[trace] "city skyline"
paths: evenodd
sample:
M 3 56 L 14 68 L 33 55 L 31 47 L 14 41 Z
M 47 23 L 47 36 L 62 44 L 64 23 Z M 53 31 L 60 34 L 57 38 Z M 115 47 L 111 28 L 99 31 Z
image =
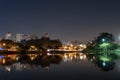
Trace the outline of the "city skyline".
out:
M 1 0 L 0 3 L 0 11 L 1 9 L 0 18 L 0 35 L 4 35 L 8 32 L 14 33 L 12 34 L 19 33 L 30 34 L 34 34 L 38 35 L 39 34 L 44 35 L 42 34 L 48 33 L 54 38 L 58 38 L 61 40 L 76 40 L 85 41 L 92 40 L 102 32 L 107 32 L 112 34 L 116 37 L 119 36 L 120 33 L 119 28 L 120 30 L 120 25 L 119 21 L 120 17 L 120 10 L 119 12 L 120 6 L 120 1 L 116 0 L 105 1 L 105 0 L 80 0 L 46 0 L 42 1 L 36 0 L 22 0 L 18 1 L 14 0 L 8 1 L 10 0 Z

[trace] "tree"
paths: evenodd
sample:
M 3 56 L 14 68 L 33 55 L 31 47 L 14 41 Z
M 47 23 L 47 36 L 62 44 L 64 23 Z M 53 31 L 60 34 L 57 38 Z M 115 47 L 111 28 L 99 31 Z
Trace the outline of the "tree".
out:
M 93 40 L 89 45 L 88 43 L 88 47 L 83 51 L 87 51 L 88 53 L 88 51 L 96 53 L 105 53 L 105 54 L 109 53 L 113 53 L 116 48 L 117 50 L 118 45 L 114 43 L 115 40 L 113 35 L 109 33 L 105 32 L 101 33 L 100 34 L 95 40 Z
M 55 49 L 59 49 L 59 47 L 62 47 L 62 44 L 60 40 L 58 39 L 56 40 L 51 40 L 50 43 L 49 47 Z
M 111 43 L 115 41 L 114 36 L 112 34 L 105 32 L 101 33 L 100 32 L 100 37 L 99 35 L 95 41 L 97 44 L 107 43 Z
M 12 40 L 4 39 L 0 41 L 0 43 L 3 49 L 4 48 L 6 50 L 10 49 L 14 44 L 15 46 L 15 44 Z

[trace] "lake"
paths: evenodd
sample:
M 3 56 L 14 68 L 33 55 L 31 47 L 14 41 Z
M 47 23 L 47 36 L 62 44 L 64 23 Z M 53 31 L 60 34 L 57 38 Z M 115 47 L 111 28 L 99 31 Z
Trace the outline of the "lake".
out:
M 46 55 L 34 54 L 0 54 L 0 80 L 120 80 L 120 57 L 116 55 L 98 55 L 92 54 L 74 53 L 65 53 L 55 54 L 47 53 Z

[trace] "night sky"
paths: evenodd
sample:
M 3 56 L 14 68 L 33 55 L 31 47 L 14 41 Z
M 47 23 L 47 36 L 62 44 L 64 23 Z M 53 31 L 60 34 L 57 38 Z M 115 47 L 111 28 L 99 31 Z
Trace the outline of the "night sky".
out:
M 14 33 L 13 34 L 13 35 L 17 33 L 31 34 L 42 35 L 46 33 L 48 33 L 50 34 L 52 38 L 58 38 L 61 40 L 75 40 L 86 41 L 91 40 L 95 37 L 98 36 L 99 33 L 103 32 L 107 32 L 111 33 L 115 36 L 118 36 L 120 33 L 120 1 L 118 0 L 0 0 L 0 35 L 2 35 L 8 32 Z

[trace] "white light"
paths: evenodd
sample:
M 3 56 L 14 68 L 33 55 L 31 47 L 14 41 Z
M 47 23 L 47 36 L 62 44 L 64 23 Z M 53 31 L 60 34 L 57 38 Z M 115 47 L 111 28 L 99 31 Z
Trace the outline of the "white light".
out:
M 105 40 L 103 37 L 102 41 L 104 42 Z
M 80 59 L 83 60 L 83 56 L 81 55 L 80 54 Z
M 51 53 L 47 53 L 48 57 L 50 54 Z
M 6 67 L 6 71 L 11 71 L 11 68 L 10 67 Z
M 51 49 L 47 49 L 48 53 L 50 50 Z
M 103 66 L 107 65 L 105 64 L 107 63 L 103 62 Z

